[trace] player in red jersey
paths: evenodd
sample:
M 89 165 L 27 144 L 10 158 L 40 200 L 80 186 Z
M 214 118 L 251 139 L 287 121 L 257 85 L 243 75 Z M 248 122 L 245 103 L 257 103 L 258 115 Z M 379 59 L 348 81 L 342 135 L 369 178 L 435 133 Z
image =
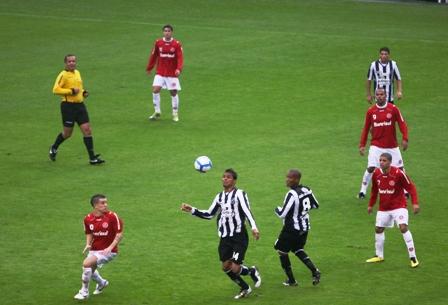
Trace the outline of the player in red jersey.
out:
M 408 228 L 408 217 L 407 202 L 403 190 L 407 190 L 411 196 L 414 215 L 420 211 L 417 193 L 415 186 L 406 174 L 400 169 L 391 165 L 392 160 L 392 155 L 388 153 L 382 153 L 379 159 L 380 168 L 375 169 L 373 175 L 371 196 L 368 207 L 368 213 L 371 214 L 379 193 L 379 206 L 376 217 L 375 238 L 375 243 L 376 255 L 365 262 L 372 263 L 384 261 L 384 246 L 385 236 L 384 231 L 385 227 L 392 227 L 396 223 L 402 234 L 407 247 L 412 269 L 420 265 L 417 259 L 412 235 Z
M 157 63 L 156 74 L 153 83 L 153 103 L 155 110 L 154 114 L 149 117 L 150 120 L 155 120 L 159 119 L 161 114 L 160 99 L 160 92 L 162 88 L 170 91 L 172 102 L 172 109 L 173 121 L 177 122 L 179 119 L 178 113 L 179 103 L 178 91 L 181 91 L 180 83 L 178 78 L 183 68 L 183 50 L 180 42 L 172 37 L 173 29 L 172 25 L 165 25 L 163 28 L 163 38 L 156 40 L 155 44 L 150 56 L 146 70 L 148 75 Z
M 86 237 L 86 245 L 83 251 L 83 254 L 88 251 L 88 255 L 83 262 L 82 286 L 78 293 L 74 296 L 75 299 L 82 300 L 87 299 L 89 295 L 89 283 L 91 279 L 97 283 L 96 288 L 93 294 L 98 294 L 102 293 L 103 289 L 108 286 L 109 282 L 101 277 L 97 269 L 101 267 L 115 258 L 118 252 L 118 245 L 122 238 L 123 232 L 123 223 L 116 213 L 108 210 L 107 197 L 101 194 L 97 194 L 92 197 L 90 202 L 94 210 L 84 218 L 84 226 Z
M 358 198 L 363 199 L 365 195 L 374 170 L 379 167 L 379 158 L 382 153 L 386 152 L 392 154 L 392 165 L 403 169 L 404 164 L 402 158 L 398 145 L 396 134 L 396 122 L 402 134 L 402 147 L 404 151 L 408 148 L 408 133 L 407 126 L 398 107 L 390 103 L 386 102 L 386 95 L 384 89 L 376 89 L 376 104 L 368 109 L 366 114 L 364 127 L 362 131 L 359 147 L 359 151 L 362 157 L 365 153 L 365 148 L 369 131 L 371 132 L 371 140 L 368 158 L 368 165 L 363 177 Z

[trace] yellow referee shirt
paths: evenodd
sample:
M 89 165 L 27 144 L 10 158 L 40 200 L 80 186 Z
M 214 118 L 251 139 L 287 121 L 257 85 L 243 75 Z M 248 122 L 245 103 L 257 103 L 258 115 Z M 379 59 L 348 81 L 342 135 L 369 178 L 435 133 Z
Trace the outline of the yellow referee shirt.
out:
M 64 70 L 57 76 L 53 89 L 53 93 L 61 96 L 61 101 L 66 102 L 75 103 L 79 103 L 83 102 L 83 94 L 84 90 L 83 88 L 83 84 L 79 70 L 70 71 Z M 72 94 L 72 88 L 78 88 L 79 92 L 75 95 Z

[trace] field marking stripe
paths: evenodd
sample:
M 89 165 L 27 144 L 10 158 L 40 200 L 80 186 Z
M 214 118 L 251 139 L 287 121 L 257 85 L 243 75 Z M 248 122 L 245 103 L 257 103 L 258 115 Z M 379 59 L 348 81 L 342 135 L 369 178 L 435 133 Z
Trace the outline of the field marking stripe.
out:
M 0 12 L 0 16 L 23 17 L 39 18 L 44 19 L 65 20 L 78 21 L 102 23 L 115 23 L 135 25 L 143 25 L 160 26 L 160 23 L 154 23 L 139 21 L 130 21 L 116 20 L 112 21 L 108 19 L 71 17 L 32 14 Z M 302 32 L 292 32 L 289 34 L 293 34 L 307 36 L 321 36 L 341 38 L 356 39 L 382 40 L 387 39 L 392 39 L 402 41 L 414 41 L 429 43 L 438 43 L 447 44 L 448 40 L 421 39 L 409 38 L 403 38 L 383 37 L 385 36 L 378 37 L 368 36 L 370 37 L 333 34 Z M 179 27 L 190 28 L 195 28 L 217 30 L 234 30 L 229 27 L 222 27 L 198 25 L 187 25 L 179 25 Z M 266 33 L 279 34 L 285 34 L 285 31 L 267 30 L 255 30 L 257 29 L 251 31 Z

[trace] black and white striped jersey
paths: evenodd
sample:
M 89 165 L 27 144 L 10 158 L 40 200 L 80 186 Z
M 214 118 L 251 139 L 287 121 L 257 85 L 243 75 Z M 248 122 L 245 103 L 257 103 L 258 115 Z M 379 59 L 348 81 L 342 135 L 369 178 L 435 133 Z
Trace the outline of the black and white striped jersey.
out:
M 195 216 L 205 219 L 211 219 L 218 213 L 217 223 L 218 229 L 218 234 L 221 238 L 234 236 L 236 234 L 246 231 L 245 224 L 245 220 L 247 219 L 252 229 L 256 229 L 257 227 L 253 216 L 250 209 L 250 205 L 247 194 L 242 190 L 235 188 L 229 192 L 224 191 L 217 194 L 210 207 L 208 210 L 200 210 L 193 207 L 191 213 Z
M 379 88 L 385 89 L 387 101 L 394 101 L 394 90 L 393 83 L 394 79 L 401 80 L 401 76 L 396 62 L 391 60 L 384 64 L 379 60 L 375 60 L 377 61 L 372 62 L 369 68 L 367 75 L 367 80 L 374 80 L 374 89 L 381 89 Z
M 318 202 L 313 193 L 312 190 L 305 186 L 299 185 L 297 189 L 292 189 L 287 193 L 285 197 L 283 206 L 275 208 L 275 213 L 281 218 L 283 219 L 284 227 L 287 229 L 294 229 L 300 231 L 306 231 L 310 230 L 309 211 L 314 208 L 318 208 L 319 206 Z

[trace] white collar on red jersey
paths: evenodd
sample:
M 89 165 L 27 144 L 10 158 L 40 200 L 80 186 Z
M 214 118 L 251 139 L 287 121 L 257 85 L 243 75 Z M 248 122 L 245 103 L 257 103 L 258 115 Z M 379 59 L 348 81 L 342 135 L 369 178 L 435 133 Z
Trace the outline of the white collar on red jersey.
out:
M 170 40 L 166 40 L 165 37 L 162 37 L 162 40 L 165 42 L 172 42 L 174 39 L 172 36 Z
M 387 102 L 383 105 L 385 106 L 379 106 L 379 105 L 375 103 L 376 107 L 380 109 L 383 109 L 387 107 L 388 106 L 388 102 Z

